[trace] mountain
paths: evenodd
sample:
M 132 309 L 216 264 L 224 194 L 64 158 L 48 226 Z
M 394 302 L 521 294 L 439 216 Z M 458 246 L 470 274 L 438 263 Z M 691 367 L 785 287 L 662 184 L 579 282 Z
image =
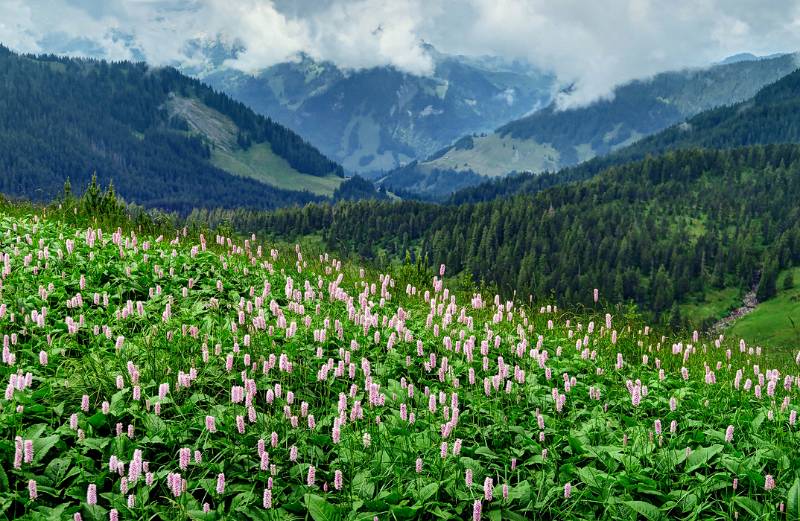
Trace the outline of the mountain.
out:
M 389 170 L 430 154 L 468 133 L 487 131 L 549 103 L 555 86 L 555 78 L 521 62 L 488 57 L 478 58 L 444 55 L 428 45 L 425 49 L 433 60 L 434 70 L 430 76 L 421 76 L 405 73 L 392 67 L 377 67 L 358 70 L 344 70 L 328 62 L 318 62 L 302 54 L 296 61 L 274 65 L 252 76 L 225 66 L 224 56 L 235 56 L 236 48 L 221 51 L 216 44 L 205 54 L 212 56 L 204 65 L 186 69 L 187 73 L 198 76 L 205 82 L 301 134 L 328 156 L 340 162 L 347 171 L 367 173 Z
M 536 172 L 553 171 L 613 152 L 708 109 L 731 104 L 750 98 L 762 87 L 779 79 L 797 68 L 796 55 L 783 55 L 766 59 L 743 61 L 701 69 L 662 73 L 650 79 L 634 81 L 616 88 L 611 98 L 597 101 L 585 107 L 562 110 L 555 104 L 526 117 L 507 124 L 487 135 L 468 136 L 415 165 L 391 172 L 382 180 L 390 188 L 447 195 L 457 187 L 476 183 L 477 176 L 500 177 L 512 172 Z M 441 181 L 435 184 L 427 181 L 433 174 Z M 465 184 L 460 176 L 467 176 L 470 180 Z
M 790 143 L 800 143 L 800 69 L 761 89 L 753 98 L 732 105 L 711 109 L 608 155 L 553 174 L 537 175 L 528 174 L 508 177 L 485 183 L 459 191 L 452 198 L 453 203 L 485 201 L 497 197 L 506 197 L 520 193 L 534 193 L 554 185 L 588 178 L 609 167 L 658 155 L 670 150 L 692 148 L 728 149 L 742 146 Z
M 125 199 L 145 206 L 185 212 L 195 207 L 249 207 L 265 209 L 322 199 L 320 195 L 331 195 L 342 182 L 342 169 L 290 130 L 254 112 L 238 102 L 171 68 L 152 68 L 140 63 L 98 61 L 51 56 L 18 55 L 0 46 L 0 176 L 0 192 L 15 196 L 47 201 L 59 193 L 68 178 L 76 188 L 86 186 L 94 171 L 103 185 L 113 180 L 117 193 Z

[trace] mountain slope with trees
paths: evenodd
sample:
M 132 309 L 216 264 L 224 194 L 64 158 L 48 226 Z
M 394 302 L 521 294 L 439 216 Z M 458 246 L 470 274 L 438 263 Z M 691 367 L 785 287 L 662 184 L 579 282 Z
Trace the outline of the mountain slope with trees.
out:
M 522 174 L 488 182 L 472 187 L 468 187 L 454 194 L 451 200 L 455 204 L 490 200 L 497 197 L 506 197 L 521 193 L 534 193 L 555 185 L 586 179 L 611 166 L 643 159 L 649 155 L 654 156 L 670 150 L 693 148 L 727 149 L 744 146 L 789 143 L 800 143 L 800 69 L 763 88 L 752 98 L 736 104 L 706 111 L 605 157 L 595 159 L 578 166 L 540 175 Z
M 104 185 L 113 180 L 119 195 L 131 202 L 171 210 L 188 211 L 195 207 L 229 207 L 242 206 L 266 209 L 321 199 L 311 193 L 277 189 L 265 183 L 231 174 L 211 162 L 221 148 L 237 154 L 254 146 L 268 147 L 270 154 L 285 163 L 287 175 L 342 176 L 342 169 L 291 131 L 253 112 L 249 108 L 170 68 L 154 69 L 140 63 L 113 63 L 48 56 L 18 55 L 0 46 L 0 166 L 0 189 L 4 194 L 47 201 L 59 193 L 67 178 L 77 187 L 86 186 L 94 171 Z M 174 100 L 183 100 L 217 118 L 216 127 L 227 130 L 226 140 L 174 110 Z

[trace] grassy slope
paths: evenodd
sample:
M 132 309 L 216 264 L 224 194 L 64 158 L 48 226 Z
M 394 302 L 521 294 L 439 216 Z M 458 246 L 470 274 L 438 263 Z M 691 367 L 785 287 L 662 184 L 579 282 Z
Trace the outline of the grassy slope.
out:
M 336 176 L 318 177 L 300 173 L 291 168 L 287 161 L 273 153 L 268 143 L 262 143 L 251 146 L 247 151 L 239 149 L 233 150 L 213 149 L 211 160 L 214 165 L 233 174 L 254 179 L 279 188 L 291 190 L 307 190 L 318 195 L 331 196 L 334 191 L 344 180 Z
M 736 288 L 731 287 L 717 290 L 711 290 L 707 292 L 703 300 L 694 300 L 681 305 L 681 315 L 689 319 L 698 322 L 708 318 L 719 319 L 723 318 L 732 310 L 741 306 L 741 291 Z
M 795 287 L 790 290 L 782 290 L 781 285 L 786 272 L 782 273 L 778 278 L 779 292 L 776 297 L 757 306 L 756 310 L 736 322 L 729 331 L 729 335 L 743 338 L 752 344 L 786 349 L 800 347 L 800 283 L 800 268 L 793 268 Z
M 452 148 L 442 157 L 422 164 L 431 168 L 461 170 L 473 170 L 483 175 L 492 177 L 505 175 L 512 171 L 532 171 L 555 170 L 559 164 L 559 153 L 550 145 L 537 143 L 533 140 L 527 140 L 515 139 L 509 136 L 503 137 L 496 134 L 474 138 L 474 149 L 460 149 Z
M 178 97 L 172 97 L 167 105 L 171 113 L 183 117 L 188 123 L 191 131 L 207 137 L 214 145 L 211 161 L 214 165 L 235 175 L 250 178 L 278 188 L 290 190 L 307 190 L 318 195 L 330 196 L 343 180 L 337 176 L 319 177 L 301 173 L 291 167 L 287 161 L 274 153 L 268 143 L 255 144 L 247 150 L 242 150 L 237 144 L 236 139 L 237 127 L 231 119 L 197 100 Z

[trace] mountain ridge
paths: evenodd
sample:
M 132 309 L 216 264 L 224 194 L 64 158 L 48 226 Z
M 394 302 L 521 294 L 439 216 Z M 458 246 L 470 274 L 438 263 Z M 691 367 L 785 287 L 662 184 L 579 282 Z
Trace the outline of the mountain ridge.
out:
M 430 76 L 413 75 L 388 66 L 355 70 L 341 69 L 329 62 L 318 62 L 303 54 L 298 55 L 297 60 L 274 65 L 252 75 L 225 67 L 225 60 L 218 58 L 205 66 L 187 70 L 210 84 L 305 136 L 329 156 L 337 160 L 349 171 L 365 174 L 388 170 L 428 155 L 466 133 L 477 131 L 486 131 L 548 103 L 556 86 L 555 78 L 525 63 L 486 57 L 452 56 L 440 53 L 428 44 L 427 51 L 434 58 L 435 70 Z M 228 49 L 228 54 L 235 54 L 235 49 Z
M 113 179 L 120 195 L 129 201 L 169 210 L 188 211 L 195 207 L 242 205 L 261 209 L 320 200 L 319 196 L 303 190 L 289 190 L 217 167 L 214 161 L 221 149 L 238 155 L 255 146 L 268 146 L 273 162 L 278 158 L 285 164 L 285 175 L 342 179 L 342 169 L 290 130 L 252 112 L 246 106 L 171 68 L 152 68 L 142 63 L 116 62 L 68 58 L 51 55 L 20 55 L 0 46 L 0 67 L 6 80 L 0 86 L 4 103 L 0 105 L 0 190 L 11 195 L 43 200 L 56 196 L 68 177 L 77 186 L 85 186 L 94 171 L 104 185 Z M 198 107 L 218 120 L 215 127 L 199 128 L 199 120 L 190 120 L 175 107 Z
M 755 95 L 760 88 L 788 74 L 797 68 L 796 55 L 784 55 L 778 57 L 689 70 L 662 73 L 649 80 L 636 80 L 617 88 L 613 99 L 598 101 L 586 107 L 560 111 L 554 104 L 523 118 L 503 125 L 491 134 L 461 138 L 472 140 L 472 147 L 458 147 L 459 142 L 441 150 L 426 160 L 418 162 L 414 179 L 423 179 L 431 171 L 448 172 L 447 176 L 454 182 L 462 172 L 500 178 L 510 173 L 531 171 L 535 173 L 553 171 L 611 153 L 707 109 L 741 101 Z M 390 188 L 421 191 L 407 181 L 408 171 L 387 173 L 382 183 Z M 446 196 L 453 191 L 446 183 L 436 188 L 439 196 Z

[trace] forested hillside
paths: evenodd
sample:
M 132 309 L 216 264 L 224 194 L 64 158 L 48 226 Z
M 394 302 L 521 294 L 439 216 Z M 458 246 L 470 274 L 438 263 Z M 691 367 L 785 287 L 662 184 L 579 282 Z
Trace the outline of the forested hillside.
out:
M 283 236 L 321 232 L 330 247 L 367 256 L 386 255 L 401 259 L 408 251 L 434 266 L 444 262 L 451 270 L 497 285 L 502 293 L 539 298 L 552 295 L 566 302 L 589 304 L 591 297 L 584 288 L 597 286 L 611 301 L 631 301 L 667 318 L 677 303 L 719 287 L 747 287 L 762 280 L 769 285 L 777 271 L 800 261 L 800 146 L 752 146 L 728 151 L 685 150 L 611 168 L 587 182 L 557 186 L 532 196 L 518 196 L 484 203 L 444 206 L 413 202 L 363 202 L 335 205 L 313 205 L 266 214 L 240 212 L 228 217 L 242 229 L 264 229 Z M 682 317 L 672 316 L 675 323 L 683 323 Z
M 104 185 L 112 180 L 123 198 L 147 206 L 183 211 L 196 207 L 252 207 L 266 209 L 320 199 L 309 193 L 276 189 L 264 182 L 235 175 L 211 163 L 220 147 L 236 153 L 258 145 L 269 148 L 271 157 L 286 163 L 285 170 L 292 175 L 317 176 L 342 175 L 341 168 L 286 128 L 252 112 L 249 108 L 169 68 L 154 69 L 143 64 L 117 63 L 46 56 L 17 55 L 0 46 L 0 191 L 6 194 L 46 201 L 58 194 L 68 177 L 76 187 L 86 186 L 94 171 Z M 174 110 L 176 99 L 217 121 L 198 121 Z M 230 137 L 227 141 L 214 134 L 222 128 Z

